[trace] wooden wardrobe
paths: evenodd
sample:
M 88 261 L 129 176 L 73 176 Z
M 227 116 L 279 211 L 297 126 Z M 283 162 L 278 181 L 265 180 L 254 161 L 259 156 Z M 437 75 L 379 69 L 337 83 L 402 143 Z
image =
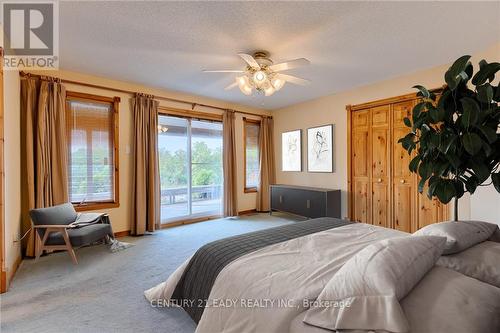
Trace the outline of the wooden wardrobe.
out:
M 412 107 L 419 101 L 415 93 L 356 105 L 350 105 L 346 107 L 348 114 L 348 211 L 350 220 L 396 229 L 407 232 L 413 232 L 429 224 L 448 219 L 449 206 L 441 204 L 437 199 L 428 199 L 425 190 L 422 195 L 417 191 L 418 176 L 410 172 L 408 167 L 412 157 L 403 148 L 397 141 L 409 132 L 409 128 L 404 125 L 403 120 L 406 116 L 411 118 Z

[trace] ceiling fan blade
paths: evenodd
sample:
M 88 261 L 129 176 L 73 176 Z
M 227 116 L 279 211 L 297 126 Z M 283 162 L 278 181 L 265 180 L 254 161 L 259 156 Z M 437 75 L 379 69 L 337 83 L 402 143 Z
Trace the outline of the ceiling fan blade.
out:
M 296 59 L 281 63 L 272 65 L 268 67 L 272 70 L 276 72 L 283 71 L 303 66 L 310 64 L 309 60 L 308 60 L 304 58 L 298 58 L 300 59 Z
M 242 53 L 237 54 L 252 68 L 259 70 L 260 68 L 260 66 L 254 58 L 250 55 Z
M 279 77 L 288 82 L 295 84 L 304 86 L 310 84 L 310 81 L 305 79 L 300 78 L 295 76 L 284 74 L 279 74 Z
M 208 73 L 242 73 L 245 71 L 241 70 L 204 70 L 201 72 Z
M 237 86 L 238 86 L 238 82 L 233 82 L 233 83 L 224 88 L 224 90 L 228 90 L 232 89 Z

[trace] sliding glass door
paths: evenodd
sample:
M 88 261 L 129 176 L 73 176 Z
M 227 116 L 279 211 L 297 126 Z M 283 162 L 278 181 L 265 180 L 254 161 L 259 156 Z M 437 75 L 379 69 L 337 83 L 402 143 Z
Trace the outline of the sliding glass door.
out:
M 222 171 L 222 123 L 216 122 L 181 118 L 172 116 L 160 115 L 158 129 L 158 142 L 161 188 L 161 219 L 163 224 L 183 219 L 217 215 L 222 211 L 223 176 Z

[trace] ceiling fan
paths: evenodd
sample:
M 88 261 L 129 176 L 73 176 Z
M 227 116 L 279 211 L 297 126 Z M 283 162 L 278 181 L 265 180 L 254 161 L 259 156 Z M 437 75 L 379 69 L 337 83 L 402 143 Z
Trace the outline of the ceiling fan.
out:
M 206 73 L 240 73 L 243 75 L 235 77 L 235 82 L 225 88 L 226 91 L 238 86 L 242 93 L 246 95 L 251 95 L 254 88 L 259 92 L 264 93 L 265 96 L 270 96 L 283 87 L 287 82 L 299 85 L 308 85 L 311 81 L 291 75 L 280 73 L 284 71 L 310 64 L 309 60 L 302 58 L 296 59 L 281 63 L 275 64 L 269 57 L 269 53 L 265 51 L 257 51 L 252 55 L 241 53 L 237 54 L 246 62 L 247 66 L 244 70 L 202 70 Z

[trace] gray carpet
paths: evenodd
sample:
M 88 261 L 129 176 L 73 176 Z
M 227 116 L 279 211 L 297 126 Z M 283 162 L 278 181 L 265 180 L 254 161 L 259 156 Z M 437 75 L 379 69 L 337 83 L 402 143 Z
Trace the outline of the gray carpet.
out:
M 202 245 L 211 241 L 229 236 L 290 223 L 294 221 L 290 216 L 258 214 L 234 219 L 221 219 L 167 229 L 141 237 L 129 237 L 120 239 L 136 245 L 121 252 L 111 253 L 105 245 L 82 248 L 77 251 L 79 265 L 74 266 L 66 253 L 56 253 L 43 257 L 35 264 L 32 259 L 23 261 L 13 281 L 9 292 L 0 296 L 1 304 L 1 332 L 8 332 L 183 332 L 194 332 L 195 325 L 183 310 L 175 308 L 152 308 L 143 295 L 143 291 L 163 281 L 186 259 Z

